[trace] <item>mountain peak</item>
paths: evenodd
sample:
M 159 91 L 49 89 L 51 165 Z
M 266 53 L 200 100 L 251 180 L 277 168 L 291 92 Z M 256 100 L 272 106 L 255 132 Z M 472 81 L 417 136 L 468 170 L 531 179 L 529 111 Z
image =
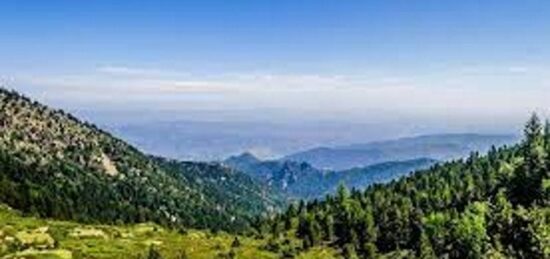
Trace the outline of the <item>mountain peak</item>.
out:
M 227 159 L 233 159 L 250 162 L 250 163 L 254 163 L 261 162 L 261 160 L 249 151 L 245 151 L 247 152 L 244 152 L 239 155 L 233 156 Z

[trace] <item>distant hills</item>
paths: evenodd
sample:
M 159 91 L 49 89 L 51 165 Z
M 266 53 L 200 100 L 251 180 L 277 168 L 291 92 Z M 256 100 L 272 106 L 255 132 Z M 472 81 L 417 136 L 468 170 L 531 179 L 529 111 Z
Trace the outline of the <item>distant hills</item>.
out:
M 274 210 L 282 204 L 277 195 L 269 192 L 267 187 L 247 175 L 232 169 L 215 164 L 177 161 L 151 157 L 91 124 L 83 122 L 60 110 L 55 110 L 20 95 L 0 88 L 0 202 L 29 214 L 60 219 L 67 219 L 88 222 L 115 223 L 126 223 L 152 221 L 168 226 L 234 230 L 245 229 L 251 217 Z
M 295 236 L 301 238 L 303 247 L 307 249 L 329 246 L 341 251 L 343 258 L 550 258 L 550 150 L 550 122 L 543 125 L 537 115 L 532 115 L 524 129 L 525 137 L 520 144 L 492 149 L 484 156 L 474 152 L 467 158 L 441 163 L 386 184 L 376 184 L 361 192 L 338 188 L 336 193 L 321 200 L 315 200 L 295 206 L 291 205 L 286 212 L 271 218 L 257 229 L 269 231 L 273 236 Z
M 262 161 L 249 153 L 245 153 L 240 155 L 231 157 L 224 161 L 224 164 L 228 166 L 246 173 L 260 181 L 268 185 L 275 190 L 283 193 L 295 198 L 303 198 L 307 199 L 318 198 L 335 191 L 340 184 L 343 184 L 349 188 L 363 189 L 374 183 L 381 183 L 389 181 L 405 175 L 415 170 L 427 168 L 437 162 L 432 159 L 422 158 L 403 161 L 396 161 L 383 163 L 360 168 L 339 171 L 321 170 L 316 168 L 305 162 L 299 162 L 279 160 Z
M 436 164 L 433 158 L 448 159 L 514 141 L 513 137 L 466 134 L 427 136 L 327 149 L 379 153 L 367 160 L 368 166 L 342 170 L 319 169 L 307 162 L 288 160 L 263 161 L 248 153 L 230 158 L 221 163 L 185 162 L 147 155 L 91 124 L 83 122 L 60 110 L 55 110 L 13 92 L 0 89 L 0 258 L 65 258 L 126 257 L 153 258 L 436 258 L 550 258 L 550 123 L 543 125 L 535 114 L 525 126 L 525 138 L 520 144 L 490 149 L 485 156 L 474 152 L 466 158 Z M 290 204 L 284 213 L 278 209 L 286 204 L 283 196 L 298 198 L 324 198 Z M 365 189 L 350 191 L 338 183 L 344 183 L 347 187 Z M 130 224 L 149 221 L 163 225 L 147 224 Z M 187 228 L 202 228 L 210 231 L 195 231 Z M 389 162 L 383 159 L 409 158 Z M 83 225 L 71 221 L 91 223 Z
M 296 198 L 318 198 L 335 191 L 337 186 L 342 183 L 349 188 L 363 189 L 372 184 L 388 182 L 408 174 L 413 171 L 427 168 L 439 161 L 444 161 L 466 157 L 472 152 L 486 153 L 493 145 L 497 147 L 515 143 L 517 138 L 511 135 L 452 134 L 451 134 L 439 134 L 414 137 L 329 148 L 321 147 L 289 155 L 279 160 L 273 160 L 263 161 L 249 152 L 225 159 L 224 164 L 243 172 L 268 185 L 273 189 Z
M 102 114 L 96 111 L 92 112 L 75 111 L 81 116 L 97 123 L 117 136 L 148 153 L 176 159 L 199 161 L 218 161 L 246 150 L 252 151 L 256 156 L 264 158 L 275 158 L 324 143 L 335 145 L 339 143 L 353 143 L 359 140 L 368 138 L 372 139 L 378 137 L 383 129 L 371 127 L 360 123 L 328 121 L 320 122 L 311 119 L 302 121 L 270 120 L 251 120 L 236 118 L 234 116 L 219 114 L 215 117 L 200 113 L 190 118 L 182 115 L 166 112 L 143 115 L 134 120 L 135 114 Z
M 341 170 L 371 165 L 391 161 L 397 161 L 424 158 L 428 158 L 438 160 L 447 160 L 461 158 L 468 156 L 470 152 L 476 151 L 483 153 L 489 150 L 491 146 L 499 146 L 517 143 L 518 137 L 511 135 L 456 134 L 441 134 L 439 135 L 429 135 L 392 140 L 334 147 L 324 147 L 316 148 L 292 154 L 283 158 L 283 160 L 302 162 L 306 162 L 315 167 L 334 170 Z

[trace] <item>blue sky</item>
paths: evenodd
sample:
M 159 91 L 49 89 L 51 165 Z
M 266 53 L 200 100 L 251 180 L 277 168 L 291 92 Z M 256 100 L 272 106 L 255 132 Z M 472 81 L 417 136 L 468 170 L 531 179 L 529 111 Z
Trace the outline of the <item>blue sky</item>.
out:
M 7 1 L 0 1 L 0 80 L 5 84 L 54 105 L 73 109 L 145 111 L 158 110 L 186 113 L 192 117 L 200 111 L 237 113 L 244 117 L 263 111 L 287 117 L 306 115 L 310 118 L 372 121 L 397 120 L 405 117 L 420 123 L 438 121 L 446 123 L 461 121 L 464 125 L 502 122 L 519 123 L 532 111 L 546 112 L 550 92 L 550 1 L 436 1 L 180 1 Z

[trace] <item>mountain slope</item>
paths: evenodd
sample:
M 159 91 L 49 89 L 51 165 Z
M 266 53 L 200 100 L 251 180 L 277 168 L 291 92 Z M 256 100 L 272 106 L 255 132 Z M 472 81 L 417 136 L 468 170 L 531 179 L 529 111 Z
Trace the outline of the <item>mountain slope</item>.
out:
M 444 134 L 442 135 L 430 135 L 393 140 L 360 144 L 330 148 L 326 147 L 321 147 L 292 154 L 284 158 L 286 160 L 307 162 L 318 168 L 329 168 L 335 170 L 342 170 L 356 167 L 360 167 L 378 163 L 393 161 L 406 160 L 420 158 L 429 158 L 437 160 L 446 160 L 462 158 L 468 156 L 470 152 L 476 151 L 483 153 L 489 150 L 491 146 L 500 146 L 514 143 L 518 140 L 515 136 L 503 135 L 456 134 Z
M 437 165 L 391 183 L 375 185 L 362 192 L 354 191 L 350 193 L 346 188 L 339 188 L 336 194 L 321 201 L 313 201 L 290 207 L 286 212 L 257 225 L 258 232 L 269 233 L 281 243 L 288 237 L 298 237 L 302 239 L 304 249 L 328 245 L 341 250 L 344 258 L 542 258 L 550 258 L 550 123 L 544 129 L 535 115 L 528 123 L 525 130 L 525 140 L 519 145 L 490 150 L 485 157 L 475 153 L 468 158 Z
M 163 225 L 205 228 L 240 229 L 246 226 L 248 217 L 276 208 L 279 204 L 263 186 L 242 173 L 220 166 L 201 163 L 177 163 L 149 157 L 129 145 L 92 125 L 81 122 L 63 111 L 53 110 L 16 93 L 0 89 L 0 201 L 24 212 L 42 216 L 91 222 L 133 222 L 154 221 Z
M 303 198 L 307 199 L 318 198 L 330 193 L 334 192 L 339 184 L 343 184 L 349 188 L 363 189 L 374 183 L 381 183 L 389 181 L 405 175 L 415 170 L 427 168 L 435 163 L 435 160 L 422 158 L 413 160 L 388 162 L 365 167 L 339 171 L 320 170 L 304 162 L 284 161 L 275 160 L 269 161 L 261 161 L 248 152 L 241 155 L 231 157 L 224 161 L 224 164 L 235 169 L 246 173 L 262 182 L 267 184 L 277 190 L 295 198 Z
M 356 189 L 362 190 L 371 185 L 374 184 L 386 183 L 408 175 L 412 172 L 428 168 L 437 163 L 437 161 L 429 158 L 419 158 L 410 160 L 385 162 L 364 167 L 356 168 L 329 173 L 328 177 L 332 176 L 338 179 L 337 181 L 343 184 L 349 189 L 355 188 Z M 333 186 L 331 192 L 334 193 L 337 186 Z
M 329 184 L 326 180 L 324 176 L 327 172 L 314 168 L 306 163 L 301 163 L 290 161 L 280 161 L 276 160 L 266 161 L 261 161 L 250 154 L 246 153 L 241 155 L 230 157 L 222 163 L 235 169 L 243 172 L 268 185 L 275 190 L 286 194 L 295 198 L 313 198 L 323 194 Z

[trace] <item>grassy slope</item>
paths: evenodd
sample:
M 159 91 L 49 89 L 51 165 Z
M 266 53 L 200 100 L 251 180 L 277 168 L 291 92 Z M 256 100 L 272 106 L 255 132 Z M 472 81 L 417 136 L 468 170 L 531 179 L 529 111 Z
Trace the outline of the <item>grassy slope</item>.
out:
M 142 224 L 123 226 L 99 225 L 85 225 L 78 223 L 63 221 L 48 220 L 22 216 L 19 212 L 0 205 L 0 258 L 146 258 L 151 245 L 165 258 L 182 258 L 183 253 L 189 258 L 225 258 L 231 250 L 231 245 L 235 236 L 230 235 L 222 232 L 215 234 L 203 231 L 191 230 L 186 233 L 180 233 L 152 224 Z M 239 236 L 241 246 L 233 249 L 237 258 L 280 258 L 281 255 L 263 249 L 267 241 Z M 336 258 L 334 250 L 320 247 L 298 255 L 298 258 Z M 29 244 L 23 246 L 17 237 L 27 240 Z M 48 242 L 48 237 L 54 238 Z M 13 239 L 17 241 L 9 241 Z

